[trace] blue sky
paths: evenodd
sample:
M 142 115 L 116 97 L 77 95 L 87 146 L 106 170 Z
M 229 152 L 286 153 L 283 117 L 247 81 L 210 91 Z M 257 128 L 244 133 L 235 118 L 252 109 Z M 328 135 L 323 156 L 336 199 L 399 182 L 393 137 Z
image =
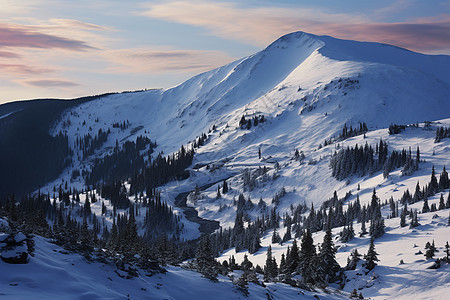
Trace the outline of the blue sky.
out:
M 128 1 L 106 0 L 95 1 L 15 0 L 0 0 L 0 89 L 0 103 L 16 100 L 47 97 L 68 98 L 113 91 L 131 90 L 174 86 L 194 75 L 222 65 L 260 50 L 280 36 L 293 31 L 300 31 L 349 39 L 389 43 L 416 51 L 433 54 L 450 54 L 450 1 L 397 0 L 359 1 L 312 0 L 256 1 Z

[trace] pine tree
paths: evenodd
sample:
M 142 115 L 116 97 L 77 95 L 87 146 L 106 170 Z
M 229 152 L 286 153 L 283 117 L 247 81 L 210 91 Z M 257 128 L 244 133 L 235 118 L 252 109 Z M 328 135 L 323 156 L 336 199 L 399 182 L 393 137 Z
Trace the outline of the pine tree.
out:
M 450 264 L 450 246 L 448 240 L 445 245 L 446 260 L 448 264 L 449 262 Z
M 289 273 L 292 273 L 297 271 L 299 264 L 299 250 L 297 244 L 296 239 L 294 239 L 292 246 L 288 252 L 286 256 L 286 262 Z
M 431 245 L 428 241 L 425 247 L 426 250 L 425 255 L 426 259 L 430 259 L 434 257 L 436 250 L 435 244 L 433 239 L 433 241 Z
M 286 232 L 283 237 L 282 240 L 282 242 L 286 242 L 292 239 L 291 234 L 291 226 L 289 225 L 288 224 Z
M 357 248 L 355 248 L 351 253 L 349 259 L 347 260 L 347 264 L 346 269 L 349 270 L 355 270 L 357 266 L 358 261 L 359 262 L 362 255 L 357 251 Z
M 375 249 L 374 240 L 375 239 L 371 238 L 369 248 L 367 253 L 364 257 L 364 258 L 366 261 L 365 266 L 368 271 L 370 271 L 377 265 L 376 261 L 377 263 L 379 260 L 377 257 L 378 253 L 376 253 Z
M 368 233 L 366 229 L 365 221 L 363 220 L 362 219 L 361 226 L 360 237 L 361 237 Z
M 243 115 L 241 119 L 240 118 L 239 126 L 241 127 L 247 123 L 247 122 L 244 115 Z
M 336 273 L 341 269 L 335 258 L 336 250 L 333 243 L 331 229 L 326 231 L 320 250 L 318 257 L 317 272 L 317 276 L 322 282 L 329 283 L 335 281 Z
M 421 198 L 422 200 L 423 195 L 422 195 L 419 183 L 418 181 L 415 188 L 415 192 L 413 198 L 413 203 L 418 202 Z
M 216 198 L 216 199 L 220 199 L 221 197 L 220 189 L 220 185 L 218 185 L 217 193 Z
M 445 204 L 443 195 L 441 192 L 440 198 L 438 210 L 442 210 L 445 209 Z
M 405 206 L 402 211 L 400 215 L 400 225 L 401 227 L 405 227 L 406 225 L 406 217 L 407 213 L 406 204 L 405 202 Z
M 280 243 L 282 242 L 280 241 L 282 241 L 280 236 L 277 231 L 277 228 L 274 228 L 272 238 L 272 242 L 273 244 Z
M 210 240 L 206 235 L 202 237 L 198 246 L 196 255 L 197 271 L 203 275 L 204 277 L 209 279 L 213 281 L 217 281 L 218 270 L 217 269 L 217 263 L 214 258 L 213 251 L 211 247 Z
M 228 184 L 226 180 L 223 181 L 222 189 L 222 193 L 225 194 L 227 193 L 229 189 Z
M 425 213 L 430 212 L 430 208 L 428 204 L 428 199 L 425 197 L 423 206 L 422 211 L 422 213 Z
M 241 269 L 245 271 L 249 271 L 253 266 L 253 265 L 248 259 L 247 253 L 246 255 L 245 253 L 243 260 L 241 264 Z
M 375 239 L 376 238 L 381 237 L 385 232 L 385 228 L 384 219 L 382 218 L 377 218 L 371 220 L 369 232 L 370 236 Z
M 448 174 L 445 167 L 444 165 L 443 170 L 440 176 L 439 183 L 439 189 L 442 190 L 446 189 L 450 187 L 450 182 Z
M 268 282 L 271 281 L 275 280 L 276 277 L 278 273 L 278 267 L 276 263 L 275 258 L 272 257 L 272 250 L 270 245 L 268 246 L 266 257 L 266 263 L 264 269 L 264 281 Z
M 316 258 L 316 250 L 313 241 L 311 233 L 308 228 L 303 235 L 302 239 L 300 252 L 299 256 L 300 258 L 299 265 L 300 273 L 302 276 L 302 280 L 306 283 L 314 283 L 315 273 L 314 261 Z
M 411 221 L 410 228 L 412 228 L 416 227 L 420 225 L 418 219 L 418 217 L 417 210 L 415 210 L 412 217 Z
M 435 175 L 435 169 L 433 164 L 432 169 L 431 179 L 429 185 L 430 195 L 434 195 L 438 190 L 439 189 L 439 185 L 437 179 Z

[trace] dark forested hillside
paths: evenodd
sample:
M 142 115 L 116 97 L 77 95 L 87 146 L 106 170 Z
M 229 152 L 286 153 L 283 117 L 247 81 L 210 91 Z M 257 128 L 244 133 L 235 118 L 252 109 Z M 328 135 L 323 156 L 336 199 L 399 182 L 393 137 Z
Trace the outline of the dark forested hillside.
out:
M 70 150 L 66 136 L 60 134 L 54 137 L 49 134 L 50 127 L 59 117 L 64 110 L 82 103 L 108 95 L 103 95 L 86 97 L 70 100 L 44 99 L 10 103 L 0 106 L 1 115 L 8 115 L 0 120 L 0 196 L 14 193 L 18 196 L 25 194 L 34 190 L 57 177 L 70 162 Z

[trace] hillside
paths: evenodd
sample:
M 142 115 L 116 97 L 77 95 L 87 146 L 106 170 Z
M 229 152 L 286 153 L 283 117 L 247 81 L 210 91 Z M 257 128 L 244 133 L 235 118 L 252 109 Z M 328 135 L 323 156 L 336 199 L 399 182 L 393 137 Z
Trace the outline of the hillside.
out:
M 250 297 L 259 298 L 268 293 L 275 299 L 289 299 L 297 292 L 314 297 L 307 289 L 322 290 L 327 283 L 332 292 L 330 299 L 346 297 L 355 289 L 367 297 L 377 299 L 394 298 L 443 299 L 450 290 L 449 266 L 444 247 L 450 236 L 450 183 L 445 168 L 450 166 L 450 72 L 450 57 L 426 55 L 389 45 L 336 39 L 332 37 L 296 32 L 282 37 L 258 53 L 194 77 L 173 88 L 107 95 L 72 104 L 47 117 L 41 128 L 48 128 L 49 138 L 64 138 L 68 147 L 64 169 L 59 176 L 45 177 L 45 184 L 40 184 L 34 196 L 23 199 L 17 207 L 25 219 L 45 219 L 53 230 L 40 233 L 75 252 L 101 250 L 136 264 L 150 250 L 152 259 L 161 264 L 178 264 L 200 256 L 199 251 L 209 240 L 209 251 L 221 262 L 234 258 L 239 265 L 247 254 L 253 268 L 222 266 L 221 271 L 238 278 L 261 267 L 267 287 L 250 284 Z M 366 255 L 372 236 L 380 261 L 374 269 L 363 266 L 362 260 L 352 269 L 340 269 L 339 278 L 307 278 L 302 266 L 290 272 L 280 266 L 281 255 L 311 232 L 318 261 L 326 229 L 331 229 L 337 263 L 343 268 L 353 250 Z M 231 289 L 231 279 L 221 275 L 216 286 L 191 271 L 171 266 L 168 273 L 149 279 L 143 275 L 131 280 L 133 286 L 128 288 L 125 279 L 115 286 L 100 281 L 111 290 L 100 292 L 106 298 L 121 295 L 180 298 L 171 288 L 173 282 L 201 287 L 192 297 L 206 297 L 218 286 L 226 299 L 243 296 Z M 25 268 L 31 268 L 58 247 L 37 236 L 37 254 Z M 88 265 L 80 258 L 73 257 L 83 268 L 72 280 L 78 281 L 89 268 L 102 278 L 113 271 L 113 266 Z M 276 276 L 266 278 L 266 255 L 269 245 L 279 268 Z M 9 122 L 21 112 L 0 105 L 0 122 Z M 2 210 L 12 219 L 16 211 L 10 206 L 11 198 L 4 197 Z M 438 250 L 433 258 L 424 256 L 426 243 L 434 241 Z M 351 229 L 354 234 L 345 241 L 342 232 Z M 64 296 L 69 290 L 62 290 L 48 297 Z M 272 240 L 276 230 L 284 242 Z M 363 224 L 370 233 L 359 235 Z M 5 274 L 3 282 L 16 282 Z M 58 254 L 54 263 L 60 265 L 62 256 Z M 427 269 L 436 263 L 441 264 L 439 269 Z M 158 291 L 145 287 L 155 284 Z M 29 295 L 11 292 L 15 297 Z M 198 272 L 209 273 L 197 265 Z M 97 290 L 94 285 L 82 290 Z M 320 300 L 327 296 L 320 291 Z M 99 296 L 87 293 L 86 298 Z

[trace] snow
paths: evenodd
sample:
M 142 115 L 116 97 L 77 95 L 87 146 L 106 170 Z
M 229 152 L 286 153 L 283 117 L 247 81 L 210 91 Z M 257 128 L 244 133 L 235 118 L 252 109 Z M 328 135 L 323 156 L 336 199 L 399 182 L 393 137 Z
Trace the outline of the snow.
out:
M 407 189 L 412 193 L 418 181 L 421 186 L 429 182 L 432 166 L 440 173 L 444 166 L 450 166 L 450 138 L 434 144 L 436 126 L 450 126 L 450 57 L 426 55 L 387 45 L 343 40 L 299 32 L 284 36 L 260 52 L 217 69 L 196 76 L 174 88 L 110 95 L 67 110 L 50 133 L 67 132 L 71 146 L 76 139 L 90 133 L 95 135 L 99 129 L 112 129 L 107 141 L 93 156 L 83 159 L 74 154 L 73 168 L 88 169 L 93 159 L 110 153 L 118 140 L 119 145 L 144 134 L 159 144 L 154 153 L 171 154 L 203 133 L 208 133 L 208 143 L 197 150 L 193 163 L 205 166 L 192 171 L 189 179 L 170 183 L 161 187 L 162 199 L 173 206 L 176 195 L 206 184 L 229 178 L 230 191 L 216 200 L 218 183 L 203 191 L 200 198 L 187 203 L 196 207 L 200 217 L 216 220 L 225 228 L 233 226 L 235 215 L 233 201 L 242 193 L 256 205 L 260 198 L 271 208 L 272 197 L 283 188 L 288 192 L 280 201 L 278 209 L 281 215 L 293 205 L 304 203 L 318 207 L 337 191 L 339 198 L 350 192 L 349 204 L 358 193 L 362 204 L 368 203 L 374 188 L 382 202 L 392 197 L 397 201 Z M 353 287 L 372 286 L 363 288 L 364 296 L 382 299 L 386 298 L 443 299 L 449 291 L 449 266 L 436 270 L 427 270 L 430 262 L 414 254 L 433 238 L 440 248 L 450 236 L 449 226 L 445 226 L 449 211 L 443 210 L 435 213 L 421 214 L 420 226 L 414 229 L 400 228 L 398 219 L 386 220 L 387 233 L 375 243 L 381 261 L 374 274 L 357 276 L 345 289 L 350 293 Z M 388 143 L 389 151 L 420 148 L 422 162 L 412 176 L 402 176 L 401 170 L 394 170 L 386 179 L 381 172 L 361 177 L 353 176 L 342 182 L 332 177 L 329 167 L 330 156 L 339 148 L 367 144 L 374 146 L 381 138 Z M 356 127 L 364 121 L 371 130 L 365 134 L 323 146 L 324 140 L 338 136 L 344 125 Z M 357 237 L 339 249 L 338 259 L 342 266 L 353 248 L 357 247 L 360 253 L 367 251 L 369 239 Z M 72 168 L 68 169 L 57 179 L 40 190 L 52 192 L 53 188 L 68 180 L 70 186 L 81 189 L 86 186 L 81 178 L 71 180 Z M 242 175 L 245 169 L 253 171 L 267 166 L 268 174 L 258 177 L 253 190 L 243 185 Z M 264 265 L 266 251 L 271 239 L 271 232 L 262 239 L 262 249 L 249 257 L 254 264 Z M 248 130 L 239 128 L 238 122 L 244 114 L 247 119 L 262 114 L 267 121 Z M 199 236 L 198 225 L 183 218 L 184 227 L 183 238 L 191 239 Z M 165 279 L 196 278 L 197 274 L 173 267 Z M 419 124 L 395 135 L 389 135 L 387 127 L 391 124 Z M 282 245 L 271 245 L 277 262 L 292 240 Z M 132 124 L 126 129 L 112 128 L 112 123 L 127 120 Z M 241 261 L 245 253 L 223 252 L 222 260 L 234 254 L 237 261 Z M 306 155 L 302 162 L 293 159 L 296 148 Z M 91 207 L 98 217 L 101 213 L 101 199 Z M 163 288 L 166 298 L 182 296 Z M 314 235 L 316 243 L 321 242 L 324 233 Z M 429 199 L 430 205 L 440 199 L 437 195 Z M 254 219 L 259 213 L 256 209 L 248 214 Z M 420 210 L 422 203 L 415 203 L 411 208 Z M 105 216 L 106 225 L 111 225 L 111 216 Z M 428 127 L 423 121 L 435 121 Z M 176 213 L 182 215 L 182 210 L 174 208 Z M 261 148 L 262 160 L 257 156 Z M 162 284 L 170 286 L 170 279 Z M 230 289 L 230 282 L 222 284 Z M 81 194 L 81 205 L 86 197 Z M 332 233 L 337 234 L 341 229 L 337 228 Z M 406 264 L 398 265 L 401 258 Z
M 36 244 L 36 251 L 34 257 L 30 257 L 29 264 L 17 265 L 8 264 L 0 261 L 0 296 L 9 299 L 36 299 L 37 294 L 40 298 L 49 299 L 174 299 L 265 299 L 267 294 L 271 295 L 274 299 L 292 299 L 300 295 L 305 299 L 315 299 L 315 295 L 323 299 L 347 299 L 348 295 L 344 293 L 340 295 L 329 295 L 323 292 L 308 292 L 282 284 L 268 284 L 266 288 L 253 283 L 249 284 L 250 297 L 246 297 L 234 287 L 229 278 L 219 275 L 219 282 L 216 283 L 202 277 L 199 273 L 177 267 L 168 266 L 167 273 L 150 275 L 144 270 L 138 269 L 139 276 L 131 279 L 126 279 L 119 277 L 113 264 L 105 264 L 97 262 L 88 262 L 81 255 L 70 253 L 37 235 L 34 239 Z
M 20 233 L 17 233 L 14 237 L 15 242 L 18 243 L 23 241 L 27 238 L 26 237 L 22 232 L 18 232 Z

